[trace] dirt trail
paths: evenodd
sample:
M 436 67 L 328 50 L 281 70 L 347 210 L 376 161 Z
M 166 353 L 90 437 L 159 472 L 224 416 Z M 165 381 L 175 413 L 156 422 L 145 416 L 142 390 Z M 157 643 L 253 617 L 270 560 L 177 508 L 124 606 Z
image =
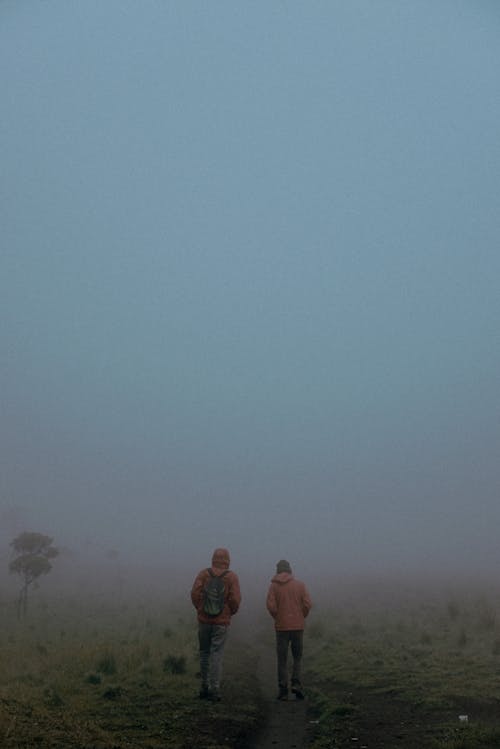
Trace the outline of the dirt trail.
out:
M 307 701 L 297 700 L 291 695 L 288 701 L 280 701 L 276 699 L 277 693 L 276 664 L 274 652 L 263 648 L 259 652 L 257 667 L 257 673 L 264 700 L 264 708 L 266 712 L 266 721 L 264 726 L 251 744 L 249 749 L 306 749 L 306 734 L 308 722 L 307 715 Z

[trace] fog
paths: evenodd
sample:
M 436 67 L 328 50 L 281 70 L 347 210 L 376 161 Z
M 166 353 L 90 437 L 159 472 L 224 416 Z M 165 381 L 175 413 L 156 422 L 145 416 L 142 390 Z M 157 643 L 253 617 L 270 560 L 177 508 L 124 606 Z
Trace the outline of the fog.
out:
M 495 577 L 499 566 L 500 474 L 499 447 L 500 298 L 499 121 L 500 8 L 493 2 L 397 2 L 232 3 L 45 0 L 33 3 L 4 0 L 0 6 L 0 160 L 2 165 L 0 301 L 1 330 L 0 559 L 5 582 L 10 539 L 24 529 L 49 534 L 64 552 L 53 564 L 71 580 L 90 570 L 153 580 L 159 568 L 187 587 L 218 545 L 228 547 L 244 591 L 266 587 L 277 560 L 284 557 L 315 592 L 329 580 Z

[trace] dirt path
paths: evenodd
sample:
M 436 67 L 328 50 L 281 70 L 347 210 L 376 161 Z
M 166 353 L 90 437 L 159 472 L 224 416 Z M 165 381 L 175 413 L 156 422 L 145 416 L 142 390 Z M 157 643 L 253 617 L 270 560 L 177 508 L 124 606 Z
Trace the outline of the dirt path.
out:
M 262 648 L 258 656 L 257 673 L 264 700 L 264 708 L 266 712 L 266 720 L 265 725 L 248 749 L 306 749 L 306 734 L 308 722 L 307 715 L 307 701 L 297 700 L 292 695 L 288 701 L 277 701 L 276 666 L 274 651 Z

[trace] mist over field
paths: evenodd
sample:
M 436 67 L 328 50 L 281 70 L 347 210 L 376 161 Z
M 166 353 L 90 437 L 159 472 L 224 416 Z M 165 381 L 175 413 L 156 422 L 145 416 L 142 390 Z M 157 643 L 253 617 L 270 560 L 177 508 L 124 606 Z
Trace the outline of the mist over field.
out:
M 352 581 L 439 581 L 460 586 L 463 580 L 495 581 L 500 567 L 500 405 L 500 299 L 499 120 L 500 9 L 496 3 L 436 2 L 198 3 L 51 0 L 35 3 L 0 3 L 1 180 L 0 325 L 0 590 L 14 591 L 18 582 L 8 575 L 9 542 L 23 530 L 49 534 L 61 552 L 41 589 L 90 584 L 122 597 L 129 590 L 187 593 L 198 570 L 208 565 L 214 547 L 227 546 L 247 600 L 261 601 L 279 558 L 286 558 L 317 599 Z

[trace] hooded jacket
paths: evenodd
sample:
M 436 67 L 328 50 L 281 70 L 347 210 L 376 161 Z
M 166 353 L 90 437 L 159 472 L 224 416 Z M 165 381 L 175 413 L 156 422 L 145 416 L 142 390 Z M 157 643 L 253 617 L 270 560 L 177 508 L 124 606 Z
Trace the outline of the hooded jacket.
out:
M 266 603 L 268 610 L 275 622 L 275 629 L 279 631 L 304 630 L 305 620 L 312 606 L 311 599 L 304 583 L 294 578 L 293 574 L 286 572 L 280 572 L 273 577 L 268 591 Z
M 229 570 L 230 560 L 230 556 L 228 550 L 223 548 L 219 548 L 214 551 L 212 558 L 211 569 L 213 574 L 219 576 L 229 569 L 222 579 L 224 583 L 224 607 L 221 613 L 216 616 L 207 615 L 203 610 L 204 596 L 203 594 L 204 588 L 210 578 L 210 574 L 206 568 L 200 571 L 196 577 L 191 590 L 191 600 L 197 611 L 198 622 L 220 625 L 229 626 L 231 618 L 238 611 L 241 601 L 241 596 L 238 576 L 234 572 Z

